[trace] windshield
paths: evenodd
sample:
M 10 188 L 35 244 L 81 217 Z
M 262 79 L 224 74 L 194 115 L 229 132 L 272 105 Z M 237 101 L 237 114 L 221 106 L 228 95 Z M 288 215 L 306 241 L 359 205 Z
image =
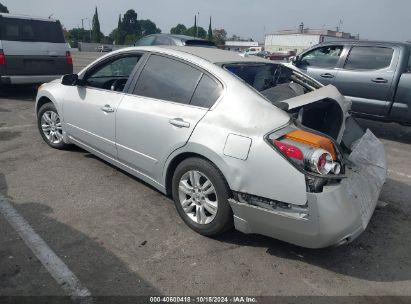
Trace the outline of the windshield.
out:
M 301 74 L 281 64 L 261 63 L 232 63 L 223 65 L 224 68 L 243 80 L 245 82 L 259 92 L 270 101 L 275 104 L 284 100 L 301 95 L 319 88 L 319 85 L 315 82 L 305 77 Z

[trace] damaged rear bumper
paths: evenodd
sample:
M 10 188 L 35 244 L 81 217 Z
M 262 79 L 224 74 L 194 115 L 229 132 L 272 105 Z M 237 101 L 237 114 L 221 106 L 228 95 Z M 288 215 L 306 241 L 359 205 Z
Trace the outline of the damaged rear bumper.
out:
M 386 178 L 386 162 L 383 144 L 368 130 L 353 146 L 352 152 L 349 156 L 346 171 L 347 178 L 336 184 L 324 186 L 322 193 L 307 193 L 307 206 L 295 208 L 291 205 L 286 208 L 275 206 L 266 208 L 254 205 L 240 196 L 238 200 L 230 200 L 230 204 L 234 213 L 234 220 L 236 229 L 245 233 L 255 233 L 268 236 L 301 246 L 309 248 L 321 248 L 350 242 L 360 235 L 366 228 L 374 211 L 382 187 Z

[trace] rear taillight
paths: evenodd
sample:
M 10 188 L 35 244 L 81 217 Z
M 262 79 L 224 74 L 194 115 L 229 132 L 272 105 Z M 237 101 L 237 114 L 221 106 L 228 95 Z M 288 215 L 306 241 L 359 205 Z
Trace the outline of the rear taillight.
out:
M 299 148 L 296 147 L 282 142 L 278 140 L 274 140 L 273 142 L 281 152 L 287 156 L 287 157 L 292 158 L 298 160 L 303 160 L 304 158 L 304 156 L 302 152 Z
M 330 174 L 339 174 L 341 170 L 341 165 L 336 160 L 336 152 L 333 143 L 328 138 L 320 136 L 316 134 L 304 131 L 298 130 L 297 131 L 293 131 L 277 139 L 272 140 L 273 145 L 294 164 L 302 169 L 323 175 Z
M 0 65 L 5 65 L 5 57 L 3 51 L 4 50 L 0 50 Z
M 68 66 L 69 65 L 73 65 L 73 61 L 70 51 L 66 51 L 66 57 Z

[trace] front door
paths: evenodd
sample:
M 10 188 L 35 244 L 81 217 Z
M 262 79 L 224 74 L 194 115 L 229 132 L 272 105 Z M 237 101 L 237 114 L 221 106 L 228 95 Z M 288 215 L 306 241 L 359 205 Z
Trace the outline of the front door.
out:
M 337 66 L 340 59 L 343 50 L 343 46 L 335 45 L 330 46 L 326 46 L 317 48 L 302 55 L 302 56 L 296 66 L 303 72 L 307 74 L 321 83 L 325 85 L 332 84 L 337 76 L 338 72 Z
M 117 158 L 117 150 L 115 144 L 115 116 L 119 105 L 124 96 L 123 91 L 125 86 L 141 55 L 139 54 L 123 54 L 120 56 L 115 56 L 92 68 L 84 75 L 81 86 L 68 87 L 63 105 L 63 114 L 66 132 L 71 139 L 86 145 L 108 156 Z

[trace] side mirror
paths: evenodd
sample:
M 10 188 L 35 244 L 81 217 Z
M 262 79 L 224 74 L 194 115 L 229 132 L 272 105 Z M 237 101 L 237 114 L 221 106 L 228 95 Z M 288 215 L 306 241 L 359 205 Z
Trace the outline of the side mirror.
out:
M 76 86 L 78 83 L 79 79 L 77 74 L 68 74 L 63 76 L 61 82 L 63 85 L 70 86 Z
M 299 56 L 293 56 L 289 58 L 289 61 L 294 65 L 298 65 L 298 64 L 300 60 Z

